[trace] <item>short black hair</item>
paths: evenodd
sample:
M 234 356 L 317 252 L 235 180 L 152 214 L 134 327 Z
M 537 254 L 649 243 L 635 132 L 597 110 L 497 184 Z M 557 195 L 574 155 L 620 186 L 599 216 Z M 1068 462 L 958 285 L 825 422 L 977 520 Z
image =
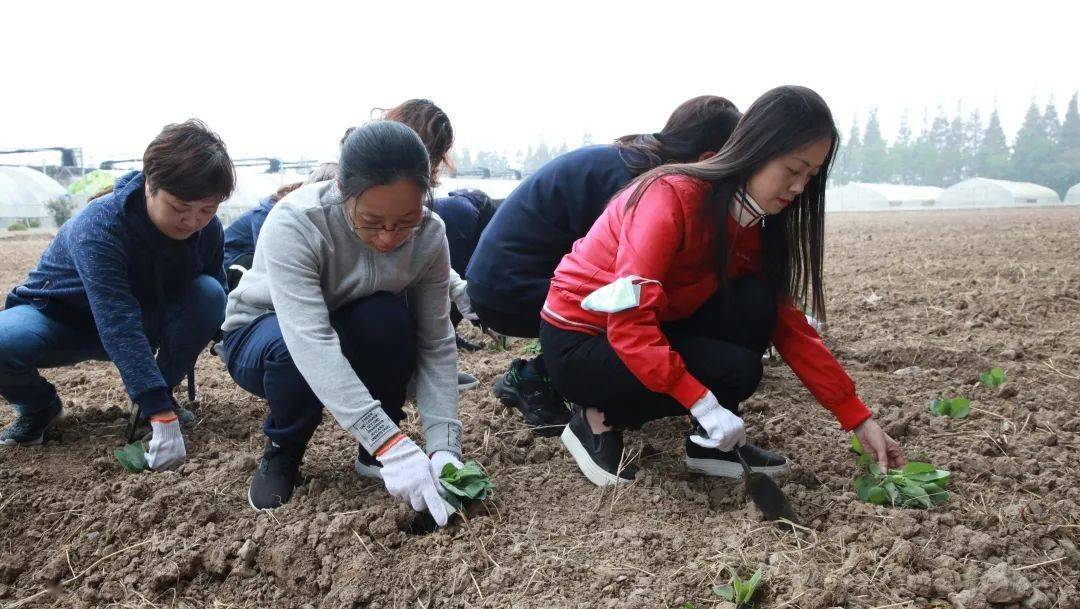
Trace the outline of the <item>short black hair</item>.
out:
M 154 194 L 161 188 L 184 201 L 194 201 L 214 197 L 222 201 L 230 196 L 235 186 L 235 173 L 232 161 L 221 138 L 198 119 L 190 119 L 182 123 L 166 125 L 150 144 L 143 155 L 143 172 Z

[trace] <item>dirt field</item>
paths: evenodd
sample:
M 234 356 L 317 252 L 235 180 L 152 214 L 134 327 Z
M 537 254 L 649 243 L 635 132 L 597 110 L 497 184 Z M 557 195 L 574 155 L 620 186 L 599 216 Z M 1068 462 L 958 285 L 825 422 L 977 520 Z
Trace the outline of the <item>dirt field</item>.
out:
M 877 507 L 859 502 L 853 490 L 854 463 L 844 434 L 780 361 L 768 366 L 761 391 L 744 407 L 751 439 L 790 456 L 797 465 L 781 482 L 807 527 L 788 534 L 762 522 L 738 483 L 689 475 L 682 465 L 683 423 L 669 419 L 627 436 L 642 469 L 635 484 L 617 491 L 595 489 L 577 470 L 557 439 L 536 439 L 490 395 L 490 384 L 529 344 L 518 340 L 512 353 L 490 350 L 462 356 L 462 367 L 480 376 L 482 387 L 461 396 L 466 452 L 489 468 L 498 487 L 496 500 L 467 522 L 430 535 L 410 534 L 412 513 L 350 467 L 356 445 L 328 417 L 304 460 L 311 483 L 285 510 L 257 515 L 244 496 L 263 444 L 260 426 L 265 404 L 234 385 L 219 361 L 205 356 L 199 365 L 200 423 L 186 434 L 190 459 L 179 471 L 138 475 L 124 472 L 110 454 L 121 443 L 126 397 L 111 364 L 90 364 L 46 374 L 61 389 L 68 415 L 58 434 L 42 448 L 0 450 L 0 607 L 620 607 L 639 608 L 724 606 L 710 588 L 727 581 L 729 568 L 747 576 L 760 566 L 766 572 L 757 607 L 980 607 L 1079 608 L 1080 569 L 1080 209 L 835 215 L 828 222 L 829 343 L 856 381 L 861 395 L 912 457 L 953 471 L 952 499 L 929 511 Z M 0 283 L 5 291 L 33 266 L 46 241 L 0 241 Z M 972 399 L 972 415 L 962 422 L 930 416 L 926 407 L 931 398 L 963 394 Z M 994 391 L 975 386 L 979 373 L 997 365 L 1007 369 L 1008 383 Z M 7 405 L 0 406 L 0 423 L 13 417 Z

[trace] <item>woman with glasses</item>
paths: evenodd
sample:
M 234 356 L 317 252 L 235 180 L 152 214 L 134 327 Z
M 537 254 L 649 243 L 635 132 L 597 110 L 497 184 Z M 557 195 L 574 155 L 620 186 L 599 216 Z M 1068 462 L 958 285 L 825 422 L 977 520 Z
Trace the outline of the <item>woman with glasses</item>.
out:
M 305 449 L 322 417 L 323 406 L 360 442 L 360 474 L 381 478 L 390 493 L 419 511 L 428 511 L 440 526 L 449 518 L 438 492 L 438 473 L 447 462 L 460 466 L 461 424 L 458 418 L 457 357 L 448 296 L 449 257 L 443 222 L 424 205 L 432 193 L 429 156 L 416 132 L 395 121 L 377 121 L 351 131 L 342 147 L 337 179 L 304 186 L 281 200 L 265 221 L 252 267 L 229 297 L 222 344 L 229 373 L 241 387 L 268 400 L 269 411 L 263 426 L 268 440 L 247 496 L 254 509 L 270 509 L 286 504 L 302 480 L 299 469 Z M 422 449 L 397 427 L 405 417 L 406 384 L 416 374 L 416 400 L 426 448 Z

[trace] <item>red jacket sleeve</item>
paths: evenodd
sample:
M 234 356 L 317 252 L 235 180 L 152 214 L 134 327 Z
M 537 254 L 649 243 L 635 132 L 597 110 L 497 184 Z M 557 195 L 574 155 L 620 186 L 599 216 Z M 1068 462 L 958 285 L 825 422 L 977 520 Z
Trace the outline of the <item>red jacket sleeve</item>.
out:
M 659 324 L 659 312 L 665 307 L 667 299 L 663 289 L 663 284 L 684 239 L 686 220 L 683 204 L 673 186 L 661 178 L 649 186 L 633 209 L 623 212 L 614 272 L 620 278 L 634 275 L 659 282 L 641 284 L 639 306 L 608 315 L 607 337 L 615 352 L 631 372 L 650 390 L 670 395 L 688 409 L 707 392 L 707 388 L 690 374 L 681 356 L 672 349 Z
M 857 397 L 854 384 L 834 356 L 824 344 L 817 332 L 811 327 L 802 311 L 788 304 L 780 303 L 778 307 L 777 323 L 773 335 L 773 342 L 779 353 L 802 382 L 820 403 L 834 414 L 844 430 L 849 431 L 873 415 L 867 406 Z

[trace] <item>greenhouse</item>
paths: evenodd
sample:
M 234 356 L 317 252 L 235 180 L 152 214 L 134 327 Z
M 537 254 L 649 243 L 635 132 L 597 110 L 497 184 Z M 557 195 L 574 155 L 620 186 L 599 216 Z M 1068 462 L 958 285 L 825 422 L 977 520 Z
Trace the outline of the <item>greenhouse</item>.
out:
M 1013 207 L 1036 206 L 1060 204 L 1061 200 L 1055 191 L 1047 187 L 1032 183 L 1007 181 L 982 178 L 972 178 L 958 183 L 946 189 L 941 194 L 938 200 L 938 207 L 953 209 L 987 208 L 992 207 Z
M 0 230 L 9 230 L 12 225 L 21 225 L 27 228 L 54 228 L 55 224 L 47 205 L 49 201 L 61 198 L 67 195 L 66 189 L 53 179 L 41 172 L 28 167 L 14 166 L 2 166 L 0 170 Z
M 1067 192 L 1065 197 L 1064 202 L 1068 204 L 1080 204 L 1080 183 L 1072 186 Z
M 935 207 L 938 197 L 942 192 L 941 188 L 929 186 L 916 186 L 912 185 L 852 182 L 846 185 L 828 189 L 826 196 L 826 211 L 879 211 L 925 209 Z

